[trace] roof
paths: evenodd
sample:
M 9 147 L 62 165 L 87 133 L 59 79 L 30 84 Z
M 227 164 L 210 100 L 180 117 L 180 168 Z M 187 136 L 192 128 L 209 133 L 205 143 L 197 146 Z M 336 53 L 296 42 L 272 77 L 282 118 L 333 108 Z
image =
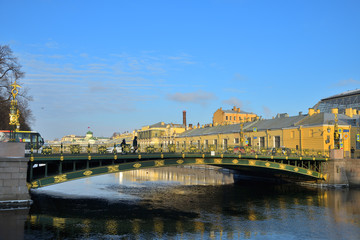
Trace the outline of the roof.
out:
M 292 127 L 296 125 L 296 123 L 297 123 L 303 119 L 306 118 L 307 115 L 296 115 L 298 116 L 284 117 L 277 118 L 271 119 L 263 120 L 256 122 L 253 127 L 255 127 L 259 130 L 275 129 L 279 129 Z
M 253 128 L 257 128 L 257 131 L 272 130 L 295 127 L 300 126 L 329 125 L 333 125 L 335 122 L 335 115 L 331 113 L 319 113 L 311 115 L 302 115 L 287 117 L 282 117 L 278 118 L 261 120 L 253 122 L 244 123 L 243 130 L 244 132 L 253 131 Z M 240 124 L 233 124 L 231 125 L 226 125 L 211 127 L 199 128 L 186 131 L 178 135 L 179 138 L 184 137 L 191 137 L 209 135 L 223 134 L 230 133 L 240 133 Z M 356 119 L 347 116 L 342 114 L 338 114 L 338 125 L 356 125 Z
M 296 122 L 296 126 L 303 125 L 303 126 L 322 125 L 333 125 L 335 122 L 335 114 L 322 112 L 323 113 L 313 114 L 312 116 L 308 116 L 297 123 Z M 349 117 L 343 114 L 338 114 L 338 124 L 341 125 L 350 125 L 355 126 L 356 124 L 356 119 L 352 118 Z
M 255 126 L 259 131 L 270 129 L 279 129 L 291 127 L 301 120 L 307 116 L 305 115 L 298 115 L 300 116 L 288 117 L 278 118 L 265 120 L 261 120 L 253 122 L 244 123 L 243 130 L 244 132 L 248 131 L 252 131 Z M 182 133 L 177 137 L 189 137 L 207 135 L 221 134 L 232 133 L 240 133 L 240 124 L 232 124 L 230 125 L 225 125 L 212 127 L 200 128 L 189 130 Z
M 178 135 L 178 137 L 190 137 L 195 136 L 210 135 L 226 133 L 233 133 L 240 132 L 240 124 L 234 124 L 230 125 L 225 125 L 210 127 L 200 128 L 188 130 Z M 244 129 L 247 126 L 249 126 L 249 123 L 245 123 L 244 125 Z
M 322 101 L 329 100 L 337 98 L 345 97 L 355 95 L 360 94 L 360 89 L 355 89 L 357 90 L 352 90 L 348 91 L 335 95 L 333 95 L 333 96 L 322 99 L 320 100 Z
M 224 113 L 239 114 L 254 114 L 252 113 L 239 110 L 241 111 L 239 112 L 232 110 L 223 110 Z
M 177 124 L 169 123 L 171 124 L 167 123 L 159 122 L 157 123 L 156 123 L 152 125 L 149 126 L 149 128 L 165 128 L 169 125 L 173 127 L 179 127 L 177 128 L 184 127 L 182 124 Z

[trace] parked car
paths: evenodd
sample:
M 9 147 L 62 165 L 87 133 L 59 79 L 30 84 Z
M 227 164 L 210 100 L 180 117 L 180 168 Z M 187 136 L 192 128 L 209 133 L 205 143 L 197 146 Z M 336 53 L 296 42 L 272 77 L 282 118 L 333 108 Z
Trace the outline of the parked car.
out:
M 120 144 L 116 144 L 115 148 L 117 152 L 117 153 L 121 153 L 122 151 L 121 145 Z M 114 151 L 114 146 L 110 147 L 109 146 L 106 150 L 107 153 L 113 153 Z
M 283 147 L 279 148 L 272 148 L 269 153 L 272 155 L 280 154 L 285 155 L 290 155 L 291 153 L 291 149 Z
M 234 149 L 234 153 L 239 153 L 243 154 L 248 153 L 255 153 L 255 150 L 250 148 L 250 147 L 239 146 L 235 146 Z
M 234 153 L 240 153 L 244 154 L 245 152 L 245 148 L 241 146 L 235 146 L 234 149 Z

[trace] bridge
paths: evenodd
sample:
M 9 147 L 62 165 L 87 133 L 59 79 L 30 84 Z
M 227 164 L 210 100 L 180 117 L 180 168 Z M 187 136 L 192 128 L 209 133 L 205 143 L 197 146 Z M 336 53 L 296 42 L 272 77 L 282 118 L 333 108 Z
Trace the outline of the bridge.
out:
M 243 174 L 248 175 L 295 181 L 309 181 L 326 180 L 327 174 L 323 174 L 323 167 L 328 160 L 328 153 L 314 152 L 300 153 L 299 151 L 291 150 L 285 152 L 280 149 L 274 152 L 255 150 L 247 148 L 246 151 L 235 153 L 231 148 L 231 151 L 215 151 L 203 152 L 194 148 L 184 149 L 174 149 L 164 152 L 160 149 L 147 149 L 147 152 L 131 153 L 129 150 L 119 154 L 115 151 L 111 153 L 106 153 L 106 148 L 98 147 L 85 147 L 84 153 L 80 149 L 72 148 L 70 152 L 66 153 L 63 146 L 59 146 L 56 151 L 52 152 L 56 147 L 49 148 L 41 154 L 32 153 L 28 156 L 30 160 L 28 164 L 27 182 L 28 188 L 37 188 L 82 178 L 111 173 L 141 169 L 171 166 L 192 165 L 212 165 L 235 170 Z

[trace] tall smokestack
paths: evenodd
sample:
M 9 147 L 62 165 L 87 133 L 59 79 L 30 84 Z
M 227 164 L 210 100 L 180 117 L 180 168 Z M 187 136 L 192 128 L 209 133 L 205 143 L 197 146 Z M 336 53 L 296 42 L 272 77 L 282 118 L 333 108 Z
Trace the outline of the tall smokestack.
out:
M 186 123 L 187 125 L 186 120 L 186 112 L 184 109 L 183 114 L 183 126 L 186 127 L 187 126 Z

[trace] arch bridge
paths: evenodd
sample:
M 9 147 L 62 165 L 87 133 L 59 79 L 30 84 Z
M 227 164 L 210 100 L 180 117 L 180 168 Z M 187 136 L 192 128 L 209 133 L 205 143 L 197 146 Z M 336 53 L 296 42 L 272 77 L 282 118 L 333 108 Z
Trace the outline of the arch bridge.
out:
M 32 153 L 28 156 L 30 159 L 28 166 L 27 183 L 29 188 L 37 188 L 82 178 L 112 173 L 142 169 L 172 166 L 191 165 L 212 165 L 235 170 L 242 174 L 261 177 L 276 178 L 284 179 L 294 181 L 313 181 L 326 180 L 327 175 L 322 173 L 324 164 L 329 160 L 325 153 L 325 155 L 310 156 L 286 154 L 276 155 L 252 152 L 239 153 L 229 152 L 213 152 L 209 153 L 193 152 L 163 152 L 141 153 L 105 153 L 104 151 L 99 153 L 92 153 L 89 151 L 86 153 L 65 153 L 61 152 L 56 154 L 34 154 Z

